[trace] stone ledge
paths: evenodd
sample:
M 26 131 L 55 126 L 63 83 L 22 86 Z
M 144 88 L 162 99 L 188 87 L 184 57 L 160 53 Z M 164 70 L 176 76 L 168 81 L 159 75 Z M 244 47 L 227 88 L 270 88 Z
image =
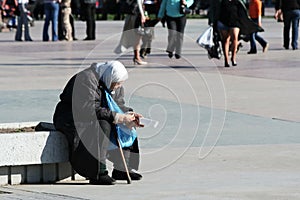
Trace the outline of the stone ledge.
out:
M 83 177 L 79 176 L 73 171 L 68 159 L 68 144 L 64 135 L 57 131 L 43 131 L 39 132 L 9 133 L 1 133 L 0 136 L 0 185 L 10 184 L 33 183 L 46 183 L 58 181 L 66 179 L 72 180 L 79 179 L 84 179 Z M 34 122 L 29 122 L 27 123 L 18 123 L 0 124 L 0 128 L 20 128 L 28 126 L 35 126 L 38 124 Z

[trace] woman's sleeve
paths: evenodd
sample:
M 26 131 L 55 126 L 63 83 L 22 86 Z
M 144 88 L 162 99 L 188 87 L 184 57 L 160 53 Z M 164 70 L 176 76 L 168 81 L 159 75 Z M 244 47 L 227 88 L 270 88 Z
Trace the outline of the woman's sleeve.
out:
M 194 0 L 186 0 L 187 6 L 188 9 L 194 2 Z
M 162 0 L 161 4 L 160 5 L 159 13 L 158 14 L 158 18 L 163 18 L 165 16 L 165 12 L 166 8 L 167 0 Z

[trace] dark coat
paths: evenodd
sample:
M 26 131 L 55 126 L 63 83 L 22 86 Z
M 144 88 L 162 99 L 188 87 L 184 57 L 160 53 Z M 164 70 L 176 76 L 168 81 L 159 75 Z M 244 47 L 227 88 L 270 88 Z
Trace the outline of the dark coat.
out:
M 56 107 L 53 119 L 54 124 L 56 129 L 66 135 L 69 145 L 70 161 L 72 166 L 76 172 L 85 177 L 96 179 L 97 178 L 99 167 L 98 159 L 100 154 L 99 142 L 104 134 L 101 126 L 99 125 L 98 120 L 105 120 L 114 127 L 113 121 L 116 113 L 111 111 L 108 107 L 105 95 L 105 90 L 107 90 L 104 83 L 100 81 L 93 65 L 92 66 L 80 72 L 72 77 L 68 82 L 60 96 L 60 101 Z M 124 95 L 124 89 L 121 87 L 115 91 L 112 97 L 124 112 L 131 111 L 133 110 L 125 106 Z M 136 140 L 131 150 L 138 153 L 138 145 Z M 137 158 L 135 158 L 135 164 L 130 168 L 137 169 L 138 165 Z
M 238 3 L 239 7 L 238 9 L 239 11 L 238 15 L 239 17 L 239 22 L 238 22 L 240 30 L 240 35 L 249 35 L 252 33 L 256 32 L 260 32 L 265 31 L 254 22 L 249 18 L 247 10 L 244 3 L 240 0 L 238 0 L 239 4 Z M 214 28 L 216 28 L 217 22 L 218 21 L 220 17 L 221 7 L 222 0 L 210 0 L 209 20 L 209 23 L 214 25 Z

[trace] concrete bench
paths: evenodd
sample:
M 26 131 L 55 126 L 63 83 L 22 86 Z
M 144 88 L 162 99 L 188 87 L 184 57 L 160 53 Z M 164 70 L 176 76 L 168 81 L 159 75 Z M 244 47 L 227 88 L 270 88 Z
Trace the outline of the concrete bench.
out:
M 84 178 L 75 173 L 69 162 L 68 155 L 68 146 L 67 141 L 64 135 L 57 131 L 39 131 L 37 132 L 2 133 L 1 132 L 0 137 L 0 185 L 30 183 L 50 183 L 63 180 L 73 180 L 84 179 Z M 30 126 L 35 126 L 39 123 L 31 122 L 33 123 L 7 124 L 1 124 L 0 128 L 20 128 Z

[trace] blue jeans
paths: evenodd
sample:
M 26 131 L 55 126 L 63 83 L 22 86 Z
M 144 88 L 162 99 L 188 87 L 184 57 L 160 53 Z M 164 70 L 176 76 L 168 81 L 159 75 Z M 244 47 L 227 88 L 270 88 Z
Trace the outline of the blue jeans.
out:
M 263 48 L 266 47 L 267 43 L 261 36 L 259 36 L 257 32 L 255 32 L 251 34 L 250 37 L 250 51 L 255 52 L 257 51 L 256 44 L 255 40 L 259 42 L 259 43 Z M 252 18 L 253 21 L 258 24 L 258 19 L 256 19 Z
M 292 40 L 291 44 L 293 49 L 297 49 L 298 47 L 298 33 L 299 25 L 300 13 L 300 9 L 296 9 L 296 10 L 285 11 L 283 12 L 284 24 L 284 29 L 283 33 L 284 37 L 284 46 L 287 50 L 289 47 L 289 43 L 290 39 L 289 35 L 291 23 L 292 25 Z
M 51 21 L 52 25 L 52 41 L 57 41 L 58 39 L 58 20 L 59 8 L 59 4 L 56 2 L 53 2 L 49 3 L 45 3 L 44 5 L 45 17 L 46 15 L 43 30 L 43 41 L 49 41 L 48 29 Z

